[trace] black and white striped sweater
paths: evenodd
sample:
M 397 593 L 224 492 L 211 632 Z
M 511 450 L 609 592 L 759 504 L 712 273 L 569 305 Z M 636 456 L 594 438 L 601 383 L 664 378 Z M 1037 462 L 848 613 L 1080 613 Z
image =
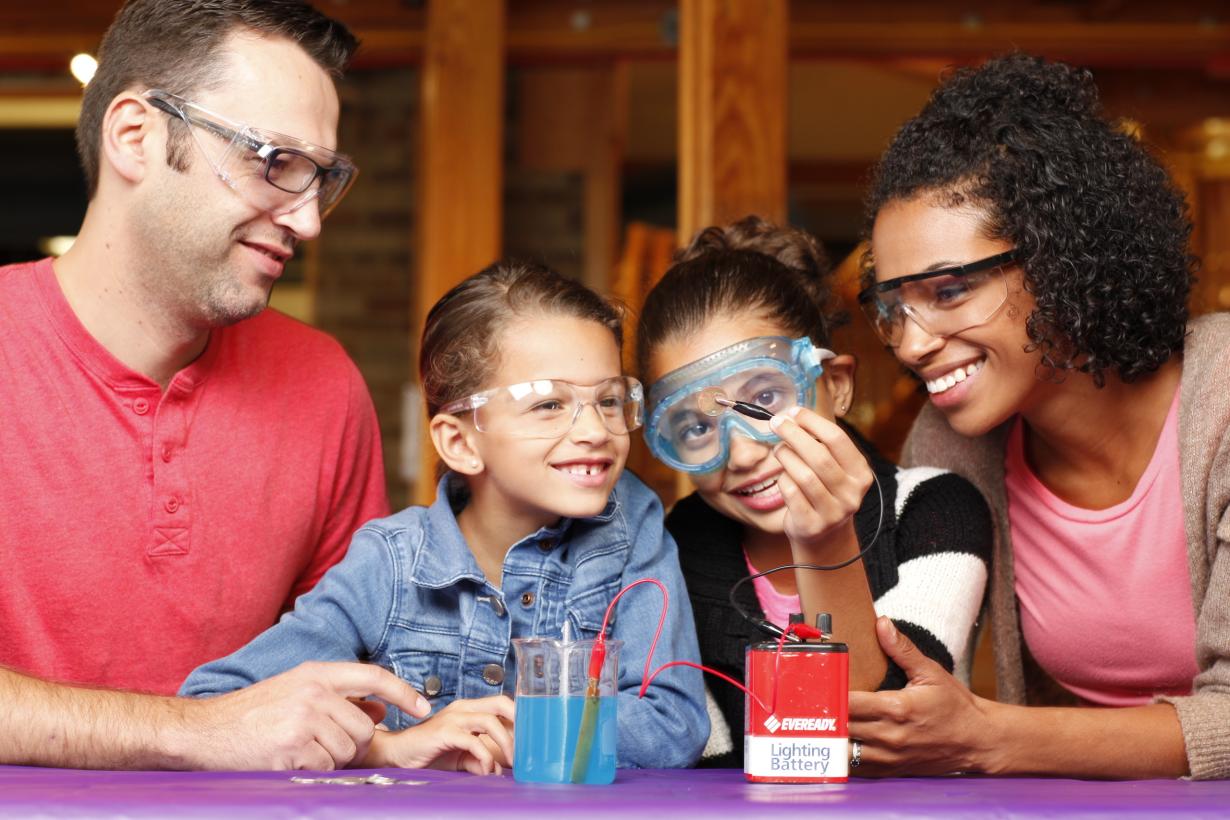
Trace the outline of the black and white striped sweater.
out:
M 885 460 L 861 440 L 878 478 L 884 495 L 884 521 L 879 540 L 863 559 L 877 614 L 886 615 L 926 654 L 967 682 L 975 621 L 984 598 L 993 529 L 987 504 L 971 483 L 951 472 L 925 467 L 902 469 Z M 744 653 L 748 644 L 768 637 L 733 611 L 727 598 L 732 585 L 747 573 L 741 542 L 741 525 L 714 511 L 695 493 L 677 503 L 665 522 L 677 544 L 696 624 L 703 663 L 742 681 L 744 677 Z M 743 692 L 714 678 L 708 684 L 712 732 L 701 766 L 742 767 Z M 855 517 L 856 529 L 862 544 L 873 536 L 879 514 L 879 498 L 873 487 Z M 738 591 L 739 604 L 750 613 L 764 617 L 752 584 L 746 584 Z M 891 662 L 881 689 L 901 688 L 906 683 L 903 672 Z

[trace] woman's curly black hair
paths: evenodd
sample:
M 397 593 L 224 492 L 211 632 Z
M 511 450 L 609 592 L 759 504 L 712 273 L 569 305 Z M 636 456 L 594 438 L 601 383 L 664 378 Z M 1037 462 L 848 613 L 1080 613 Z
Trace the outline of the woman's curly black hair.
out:
M 869 239 L 876 215 L 888 202 L 935 194 L 943 205 L 971 204 L 986 213 L 985 234 L 1014 243 L 1019 252 L 1026 286 L 1038 305 L 1026 322 L 1032 350 L 1041 350 L 1041 368 L 1056 376 L 1071 370 L 1088 373 L 1100 387 L 1109 369 L 1126 383 L 1154 371 L 1183 347 L 1188 317 L 1187 303 L 1198 262 L 1188 249 L 1191 224 L 1185 200 L 1158 162 L 1140 142 L 1104 116 L 1090 72 L 1020 53 L 993 59 L 979 68 L 958 70 L 941 84 L 922 111 L 899 130 L 875 170 L 866 205 L 865 234 Z M 870 254 L 863 265 L 865 283 L 874 278 Z

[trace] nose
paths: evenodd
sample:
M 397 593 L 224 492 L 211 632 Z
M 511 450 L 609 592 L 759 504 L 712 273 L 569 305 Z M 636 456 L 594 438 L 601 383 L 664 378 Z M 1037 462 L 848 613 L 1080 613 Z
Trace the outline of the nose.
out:
M 904 319 L 901 338 L 895 349 L 895 354 L 899 361 L 908 366 L 912 366 L 921 362 L 932 355 L 944 345 L 945 337 L 932 334 L 926 330 L 922 326 L 912 314 L 907 313 Z
M 770 450 L 768 445 L 739 433 L 737 429 L 731 430 L 729 448 L 730 452 L 727 464 L 727 468 L 736 472 L 749 470 L 757 465 L 769 454 Z
M 321 228 L 319 205 L 317 199 L 314 197 L 295 209 L 277 215 L 273 218 L 274 223 L 290 231 L 301 241 L 312 239 L 319 235 Z
M 580 402 L 577 408 L 570 431 L 570 436 L 573 441 L 580 443 L 599 444 L 609 439 L 612 435 L 607 428 L 595 402 Z

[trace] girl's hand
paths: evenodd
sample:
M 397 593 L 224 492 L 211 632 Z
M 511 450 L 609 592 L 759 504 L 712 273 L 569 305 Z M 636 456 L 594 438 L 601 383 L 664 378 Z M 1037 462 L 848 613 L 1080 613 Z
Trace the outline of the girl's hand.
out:
M 986 772 L 987 745 L 995 743 L 996 733 L 989 713 L 996 705 L 973 694 L 937 663 L 924 655 L 884 616 L 876 621 L 876 633 L 884 653 L 898 664 L 906 674 L 909 683 L 903 690 L 875 692 L 851 691 L 849 695 L 849 735 L 862 743 L 860 767 L 850 773 L 861 776 L 938 775 L 956 772 Z
M 475 774 L 500 774 L 512 765 L 513 753 L 512 727 L 515 711 L 513 700 L 503 694 L 484 698 L 456 700 L 431 717 L 417 725 L 397 732 L 376 732 L 362 767 L 432 768 L 468 772 Z
M 769 425 L 782 440 L 773 453 L 785 471 L 778 478 L 778 485 L 786 502 L 785 533 L 792 544 L 808 551 L 820 550 L 834 537 L 859 508 L 873 480 L 871 469 L 862 453 L 841 427 L 806 408 L 798 407 L 773 417 Z

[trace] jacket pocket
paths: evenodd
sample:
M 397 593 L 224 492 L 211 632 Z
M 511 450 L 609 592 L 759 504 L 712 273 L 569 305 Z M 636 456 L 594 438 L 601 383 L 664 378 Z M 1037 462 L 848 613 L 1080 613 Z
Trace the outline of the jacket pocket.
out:
M 566 604 L 566 615 L 578 640 L 595 638 L 601 628 L 605 613 L 610 603 L 619 591 L 619 575 L 609 582 L 571 597 Z M 614 625 L 618 612 L 618 604 L 608 624 L 608 636 L 610 627 Z
M 442 652 L 415 650 L 404 650 L 391 653 L 393 672 L 422 694 L 431 705 L 433 715 L 455 699 L 458 691 L 458 678 L 459 656 Z M 391 706 L 385 724 L 391 729 L 402 729 L 419 722 Z

